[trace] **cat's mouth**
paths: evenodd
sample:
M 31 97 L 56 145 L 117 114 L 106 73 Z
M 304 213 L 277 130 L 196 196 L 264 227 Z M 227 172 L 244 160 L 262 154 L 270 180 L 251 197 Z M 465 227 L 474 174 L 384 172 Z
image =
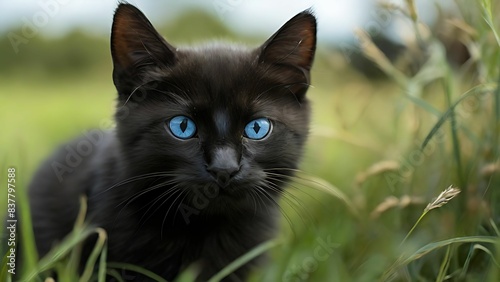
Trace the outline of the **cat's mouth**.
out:
M 225 190 L 223 189 L 229 188 L 230 185 L 232 181 L 232 176 L 226 173 L 220 173 L 214 176 L 215 180 L 215 184 L 219 187 L 219 189 Z
M 218 181 L 209 181 L 198 187 L 189 189 L 191 195 L 190 200 L 193 205 L 212 207 L 225 206 L 247 199 L 253 188 L 254 190 L 254 182 L 248 180 L 244 181 L 232 179 L 226 179 L 220 180 Z
M 225 197 L 236 198 L 243 197 L 245 194 L 245 189 L 246 191 L 248 186 L 229 179 L 224 179 L 226 180 L 221 180 L 207 183 L 203 188 L 203 194 L 208 198 L 216 199 L 220 197 L 221 198 L 227 198 Z

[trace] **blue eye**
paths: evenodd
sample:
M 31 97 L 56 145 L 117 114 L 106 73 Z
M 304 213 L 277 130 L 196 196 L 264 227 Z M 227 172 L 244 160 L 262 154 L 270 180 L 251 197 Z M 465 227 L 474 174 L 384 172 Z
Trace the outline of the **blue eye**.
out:
M 181 139 L 187 139 L 193 137 L 196 132 L 196 126 L 194 122 L 189 118 L 185 116 L 174 116 L 169 122 L 169 128 L 173 135 Z
M 253 120 L 246 125 L 244 130 L 246 138 L 257 140 L 264 139 L 262 138 L 266 137 L 271 130 L 271 123 L 269 119 L 265 118 L 259 118 L 254 120 Z

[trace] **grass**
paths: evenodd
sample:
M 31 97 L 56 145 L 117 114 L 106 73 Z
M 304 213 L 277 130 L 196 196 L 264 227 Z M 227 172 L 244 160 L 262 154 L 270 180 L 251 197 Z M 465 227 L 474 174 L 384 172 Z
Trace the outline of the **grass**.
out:
M 469 26 L 476 34 L 463 39 L 468 47 L 477 52 L 470 63 L 457 69 L 447 63 L 443 43 L 421 31 L 419 37 L 428 47 L 428 58 L 416 74 L 407 74 L 385 58 L 371 42 L 369 34 L 358 31 L 366 56 L 379 64 L 391 81 L 370 81 L 346 67 L 338 67 L 338 55 L 324 47 L 320 49 L 312 76 L 314 85 L 308 94 L 312 100 L 314 111 L 312 131 L 299 180 L 289 189 L 301 203 L 283 202 L 283 209 L 292 224 L 283 219 L 279 238 L 263 244 L 228 266 L 212 279 L 216 281 L 263 250 L 271 254 L 271 262 L 254 272 L 251 281 L 500 281 L 500 220 L 500 193 L 497 188 L 500 184 L 500 58 L 499 23 L 494 17 L 500 8 L 494 1 L 480 0 L 475 6 L 468 2 L 460 5 L 464 19 L 460 26 Z M 6 77 L 0 85 L 0 104 L 0 121 L 4 138 L 0 139 L 2 151 L 2 172 L 12 165 L 16 167 L 19 184 L 16 193 L 21 198 L 17 203 L 21 218 L 19 223 L 29 228 L 28 213 L 24 188 L 41 160 L 57 145 L 89 128 L 109 123 L 113 111 L 114 95 L 110 64 L 77 76 L 59 76 L 50 80 L 39 78 L 28 82 L 21 76 Z M 21 239 L 27 258 L 26 277 L 35 277 L 46 269 L 53 269 L 66 281 L 102 281 L 105 274 L 121 279 L 121 269 L 143 272 L 159 282 L 163 280 L 134 266 L 117 263 L 106 263 L 102 258 L 107 253 L 105 230 L 88 230 L 81 220 L 75 226 L 75 230 L 61 245 L 39 261 L 33 250 L 32 236 L 26 232 Z M 90 234 L 97 233 L 101 238 L 83 275 L 79 277 L 74 268 L 79 243 Z M 462 191 L 454 198 L 439 196 L 450 184 Z M 191 282 L 197 269 L 190 268 L 177 279 Z M 325 257 L 317 255 L 316 248 L 323 248 L 326 241 L 334 244 Z M 6 193 L 0 193 L 0 214 L 5 213 Z M 420 26 L 418 14 L 407 12 L 415 27 Z M 445 206 L 432 205 L 434 199 L 450 200 Z M 94 262 L 100 265 L 100 273 L 92 272 Z M 4 263 L 0 268 L 3 276 L 6 270 Z M 406 6 L 391 8 L 406 11 Z M 413 1 L 407 1 L 411 8 Z

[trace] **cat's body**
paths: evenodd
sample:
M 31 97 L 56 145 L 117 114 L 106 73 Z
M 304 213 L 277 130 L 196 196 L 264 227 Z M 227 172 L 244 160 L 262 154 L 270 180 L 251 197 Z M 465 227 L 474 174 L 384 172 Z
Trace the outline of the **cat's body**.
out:
M 115 130 L 83 137 L 62 148 L 40 168 L 30 187 L 30 194 L 33 222 L 38 250 L 43 255 L 72 229 L 79 207 L 80 194 L 86 195 L 88 200 L 87 221 L 93 226 L 104 228 L 108 234 L 108 260 L 129 263 L 146 268 L 170 280 L 191 263 L 197 262 L 201 270 L 198 280 L 206 280 L 236 258 L 273 236 L 279 211 L 277 202 L 284 186 L 297 166 L 308 131 L 309 107 L 305 95 L 309 82 L 309 72 L 315 49 L 315 19 L 309 12 L 303 12 L 292 19 L 260 48 L 253 49 L 217 44 L 195 49 L 175 49 L 160 37 L 142 13 L 131 5 L 121 4 L 115 14 L 112 38 L 114 69 L 113 78 L 119 94 Z M 252 264 L 248 264 L 227 278 L 237 281 L 245 278 Z
M 158 274 L 170 281 L 183 268 L 195 261 L 199 261 L 206 274 L 201 276 L 200 280 L 206 280 L 218 270 L 257 244 L 272 237 L 276 209 L 272 207 L 263 210 L 261 202 L 255 208 L 253 203 L 237 209 L 238 214 L 217 212 L 210 216 L 204 214 L 209 211 L 211 205 L 221 205 L 216 203 L 219 191 L 213 187 L 200 189 L 196 203 L 186 206 L 181 212 L 173 207 L 168 218 L 164 218 L 167 209 L 174 204 L 179 204 L 179 198 L 173 203 L 177 193 L 165 203 L 162 213 L 155 214 L 147 213 L 148 219 L 143 218 L 144 213 L 134 211 L 149 209 L 151 199 L 137 199 L 124 208 L 125 203 L 134 193 L 124 192 L 134 185 L 153 186 L 140 181 L 134 183 L 117 186 L 115 193 L 102 192 L 128 178 L 119 165 L 122 160 L 114 132 L 103 132 L 98 144 L 90 155 L 83 157 L 76 174 L 71 173 L 65 174 L 61 183 L 52 169 L 54 162 L 64 164 L 69 151 L 63 148 L 38 171 L 32 186 L 38 188 L 29 190 L 32 199 L 33 223 L 39 251 L 42 255 L 48 251 L 55 239 L 61 239 L 71 231 L 78 213 L 80 196 L 85 194 L 88 198 L 88 218 L 92 225 L 101 227 L 108 231 L 108 261 L 126 262 L 141 266 Z M 68 144 L 72 148 L 88 140 L 85 136 Z M 150 194 L 150 198 L 157 198 L 159 194 Z M 145 180 L 158 180 L 158 176 Z

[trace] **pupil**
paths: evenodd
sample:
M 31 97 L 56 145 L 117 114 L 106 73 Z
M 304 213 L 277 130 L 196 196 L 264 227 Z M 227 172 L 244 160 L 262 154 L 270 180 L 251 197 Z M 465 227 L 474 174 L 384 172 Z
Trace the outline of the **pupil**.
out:
M 260 131 L 260 127 L 261 128 L 257 122 L 254 122 L 253 130 L 254 130 L 256 134 Z
M 180 124 L 180 128 L 183 133 L 184 133 L 187 128 L 187 123 L 188 123 L 187 119 L 183 119 L 181 123 Z

